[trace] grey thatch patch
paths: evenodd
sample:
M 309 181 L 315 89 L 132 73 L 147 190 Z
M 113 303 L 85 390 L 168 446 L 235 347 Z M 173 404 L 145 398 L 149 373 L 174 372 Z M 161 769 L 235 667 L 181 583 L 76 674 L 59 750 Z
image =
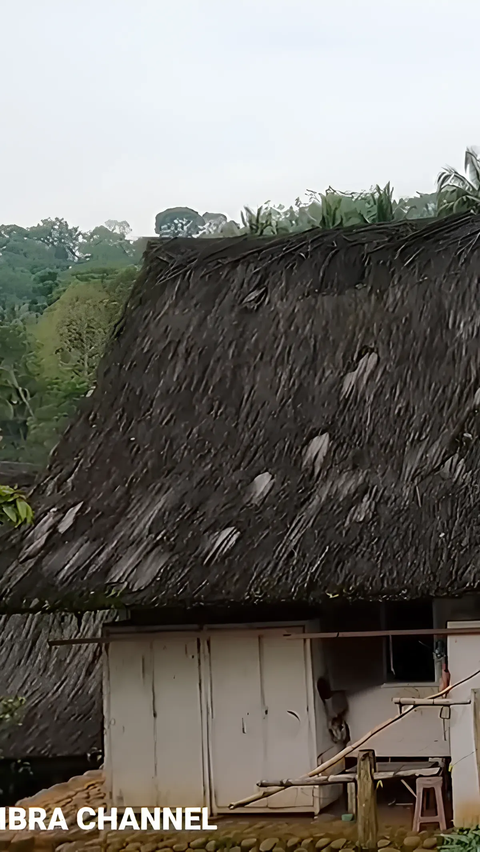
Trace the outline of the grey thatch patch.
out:
M 29 490 L 34 484 L 35 480 L 39 473 L 39 469 L 35 466 L 30 464 L 25 464 L 13 462 L 0 461 L 0 484 L 19 488 L 25 490 Z
M 100 646 L 91 644 L 55 647 L 48 646 L 49 639 L 98 635 L 106 618 L 110 618 L 110 613 L 89 614 L 84 615 L 81 621 L 72 615 L 37 614 L 4 616 L 0 617 L 0 695 L 1 699 L 19 697 L 27 699 L 20 717 L 21 725 L 3 722 L 0 726 L 0 754 L 2 758 L 19 759 L 38 757 L 71 757 L 84 755 L 102 748 L 102 720 Z
M 301 235 L 273 240 L 213 241 L 166 264 L 165 247 L 154 241 L 148 247 L 144 269 L 102 369 L 96 390 L 55 451 L 45 480 L 33 494 L 39 521 L 31 532 L 7 536 L 2 543 L 0 593 L 3 610 L 40 606 L 45 599 L 53 606 L 93 609 L 108 605 L 109 591 L 129 606 L 180 606 L 295 602 L 318 603 L 333 593 L 362 599 L 456 595 L 480 589 L 479 455 L 480 329 L 480 217 L 466 216 L 422 225 L 409 223 Z

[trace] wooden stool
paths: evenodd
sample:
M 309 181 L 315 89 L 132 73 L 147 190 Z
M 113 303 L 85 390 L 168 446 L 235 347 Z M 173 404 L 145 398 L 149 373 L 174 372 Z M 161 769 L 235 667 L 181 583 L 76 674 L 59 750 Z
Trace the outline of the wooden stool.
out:
M 443 781 L 442 777 L 418 777 L 416 783 L 416 791 L 417 795 L 413 823 L 413 832 L 419 832 L 421 824 L 434 823 L 438 823 L 441 831 L 446 831 L 447 828 L 443 798 Z M 424 800 L 424 792 L 430 789 L 434 791 L 436 803 L 436 813 L 432 816 L 426 816 L 422 815 Z

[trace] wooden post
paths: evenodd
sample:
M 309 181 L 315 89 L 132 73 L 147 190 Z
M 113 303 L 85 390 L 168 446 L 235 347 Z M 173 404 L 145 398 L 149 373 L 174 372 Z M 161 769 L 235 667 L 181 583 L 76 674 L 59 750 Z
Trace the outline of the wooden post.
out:
M 473 689 L 471 692 L 471 701 L 473 718 L 474 740 L 475 755 L 476 761 L 478 782 L 480 787 L 480 689 Z
M 355 782 L 347 783 L 347 812 L 355 817 L 356 817 L 357 813 L 357 791 Z
M 377 850 L 378 823 L 374 777 L 375 767 L 375 752 L 371 750 L 363 750 L 358 752 L 357 789 L 357 815 L 358 845 L 361 849 L 370 850 Z

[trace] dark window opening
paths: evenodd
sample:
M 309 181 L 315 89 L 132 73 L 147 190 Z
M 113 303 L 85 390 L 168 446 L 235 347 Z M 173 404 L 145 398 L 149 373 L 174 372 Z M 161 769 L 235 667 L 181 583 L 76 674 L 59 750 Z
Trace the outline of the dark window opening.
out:
M 410 683 L 435 682 L 434 636 L 412 636 L 395 636 L 387 637 L 385 641 L 386 668 L 388 681 Z M 402 602 L 386 604 L 384 610 L 385 630 L 433 629 L 433 607 L 431 602 Z

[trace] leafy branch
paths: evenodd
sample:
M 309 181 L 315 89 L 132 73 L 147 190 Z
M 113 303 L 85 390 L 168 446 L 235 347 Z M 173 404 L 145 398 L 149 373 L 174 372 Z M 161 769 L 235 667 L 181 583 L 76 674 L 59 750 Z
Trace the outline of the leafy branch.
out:
M 12 698 L 0 698 L 0 723 L 13 723 L 19 725 L 21 725 L 22 712 L 27 700 L 19 695 Z
M 447 849 L 451 852 L 477 852 L 480 846 L 480 827 L 468 829 L 459 829 L 453 833 L 442 835 L 442 848 Z
M 0 485 L 0 524 L 5 523 L 13 524 L 14 527 L 18 527 L 24 524 L 31 524 L 33 521 L 33 511 L 24 496 L 22 492 L 15 488 L 8 486 Z

